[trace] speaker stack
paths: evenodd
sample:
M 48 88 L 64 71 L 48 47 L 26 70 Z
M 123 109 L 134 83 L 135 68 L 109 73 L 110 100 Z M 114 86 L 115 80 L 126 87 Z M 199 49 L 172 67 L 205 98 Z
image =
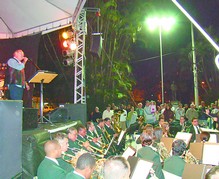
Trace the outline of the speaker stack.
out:
M 102 49 L 102 34 L 100 33 L 94 33 L 93 35 L 92 33 L 91 42 L 90 51 L 92 55 L 99 57 L 100 57 Z
M 21 174 L 22 172 L 22 164 L 21 160 L 22 152 L 22 112 L 23 102 L 20 100 L 1 100 L 0 103 L 0 116 L 1 114 L 0 121 L 1 125 L 0 126 L 0 137 L 1 135 L 0 144 L 1 148 L 0 153 L 0 161 L 2 161 L 3 162 L 0 168 L 0 178 L 3 179 L 7 179 L 12 178 Z

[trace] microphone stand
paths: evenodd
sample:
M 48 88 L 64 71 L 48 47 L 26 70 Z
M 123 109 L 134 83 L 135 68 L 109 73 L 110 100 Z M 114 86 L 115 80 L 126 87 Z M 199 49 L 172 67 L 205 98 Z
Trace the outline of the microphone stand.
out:
M 39 68 L 40 67 L 36 65 L 32 60 L 28 59 L 28 61 L 32 63 L 38 70 L 42 70 Z

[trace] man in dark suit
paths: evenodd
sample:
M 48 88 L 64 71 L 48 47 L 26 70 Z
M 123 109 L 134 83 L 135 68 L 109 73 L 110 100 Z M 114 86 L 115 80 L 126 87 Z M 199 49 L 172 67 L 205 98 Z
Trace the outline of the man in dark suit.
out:
M 192 134 L 192 136 L 190 142 L 194 142 L 196 139 L 196 134 L 200 134 L 200 128 L 198 118 L 195 118 L 195 116 L 192 120 L 192 125 L 188 128 L 188 132 Z
M 59 165 L 58 161 L 56 159 L 60 157 L 61 157 L 62 150 L 61 152 L 61 147 L 58 142 L 59 141 L 54 140 L 50 140 L 45 143 L 44 148 L 46 155 L 44 159 L 40 164 L 38 168 L 37 173 L 38 179 L 55 179 L 53 178 L 65 179 L 66 175 L 66 171 L 62 169 Z
M 96 162 L 94 158 L 91 154 L 87 153 L 82 154 L 79 158 L 78 158 L 74 172 L 68 173 L 66 177 L 66 179 L 90 179 L 91 176 L 94 170 Z

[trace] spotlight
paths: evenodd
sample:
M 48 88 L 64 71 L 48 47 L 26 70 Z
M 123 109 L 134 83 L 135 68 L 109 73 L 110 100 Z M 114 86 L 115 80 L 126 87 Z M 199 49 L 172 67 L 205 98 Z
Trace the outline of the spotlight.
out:
M 66 31 L 68 32 L 63 32 L 62 35 L 63 39 L 68 39 L 73 37 L 74 33 L 71 31 Z
M 70 50 L 63 50 L 62 53 L 63 57 L 65 57 L 72 56 L 74 53 L 74 51 Z
M 69 47 L 71 50 L 75 50 L 76 48 L 77 47 L 75 42 L 73 41 L 69 43 Z
M 68 48 L 68 41 L 66 40 L 63 41 L 63 46 L 64 48 Z
M 215 63 L 218 69 L 219 69 L 219 53 L 215 58 Z
M 65 66 L 69 66 L 73 64 L 74 64 L 74 60 L 72 58 L 68 58 L 63 60 L 63 65 Z

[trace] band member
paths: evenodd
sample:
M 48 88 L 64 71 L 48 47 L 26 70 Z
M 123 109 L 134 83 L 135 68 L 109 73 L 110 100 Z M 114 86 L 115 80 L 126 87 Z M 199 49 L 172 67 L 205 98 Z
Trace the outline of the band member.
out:
M 57 133 L 56 133 L 54 137 L 54 140 L 58 141 L 58 143 L 59 143 L 61 147 L 62 153 L 63 154 L 62 157 L 58 158 L 57 159 L 58 162 L 61 168 L 63 168 L 66 172 L 70 172 L 74 170 L 71 164 L 70 163 L 70 162 L 72 158 L 71 158 L 68 156 L 64 155 L 65 152 L 67 152 L 69 145 L 67 135 L 64 133 L 59 133 L 61 132 Z
M 46 142 L 44 146 L 44 150 L 46 154 L 46 155 L 44 159 L 40 164 L 38 168 L 37 173 L 38 179 L 47 179 L 62 178 L 64 179 L 66 176 L 66 171 L 60 167 L 58 162 L 56 158 L 60 158 L 62 153 L 61 147 L 58 142 L 59 141 L 54 140 L 50 140 Z
M 104 179 L 129 179 L 130 171 L 130 166 L 128 162 L 125 158 L 119 156 L 115 156 L 108 159 L 107 160 L 104 165 L 103 171 Z
M 77 140 L 76 140 L 78 144 L 79 145 L 83 147 L 85 149 L 89 151 L 90 151 L 90 144 L 86 137 L 86 131 L 87 133 L 86 128 L 86 127 L 82 125 L 79 125 L 77 128 L 78 133 Z
M 72 151 L 75 151 L 71 149 L 77 149 L 79 150 L 83 147 L 79 145 L 78 144 L 76 140 L 77 140 L 77 135 L 78 133 L 76 128 L 74 127 L 70 127 L 67 131 L 68 138 L 69 140 L 68 139 L 69 146 L 69 150 L 67 152 L 68 154 L 75 155 L 75 152 Z
M 105 146 L 103 142 L 102 142 L 100 137 L 98 137 L 96 132 L 95 131 L 95 127 L 93 123 L 89 121 L 88 123 L 87 121 L 87 134 L 86 136 L 91 146 L 92 148 L 92 146 L 100 152 L 102 153 L 104 151 L 101 151 Z
M 105 123 L 104 125 L 104 120 L 103 119 L 99 119 L 98 122 L 97 127 L 96 125 L 96 129 L 98 136 L 102 136 L 102 140 L 105 144 L 109 144 L 110 142 L 108 138 L 108 136 L 106 136 L 104 127 Z
M 180 177 L 182 177 L 182 176 L 186 162 L 182 159 L 182 155 L 185 153 L 186 149 L 186 144 L 183 140 L 179 140 L 179 139 L 172 143 L 172 156 L 168 158 L 164 161 L 164 170 L 169 172 Z
M 110 118 L 105 118 L 104 121 L 104 127 L 108 134 L 112 137 L 114 136 L 115 137 L 119 136 L 117 135 L 119 134 L 115 132 L 113 127 L 112 127 Z
M 66 179 L 90 179 L 93 172 L 95 168 L 96 162 L 94 158 L 91 154 L 87 153 L 85 153 L 81 155 L 78 159 L 76 165 L 75 171 L 67 174 Z
M 100 141 L 100 136 L 99 138 L 96 132 L 95 126 L 94 126 L 93 122 L 89 122 L 91 121 L 87 122 L 87 138 L 92 138 L 92 140 L 94 143 L 98 143 L 96 142 Z
M 147 160 L 152 161 L 153 163 L 153 167 L 152 167 L 155 172 L 156 177 L 160 179 L 164 179 L 164 175 L 162 171 L 162 166 L 160 158 L 160 156 L 154 147 L 152 146 L 153 142 L 153 134 L 151 133 L 142 133 L 141 138 L 142 144 L 142 148 L 137 151 L 137 157 Z

